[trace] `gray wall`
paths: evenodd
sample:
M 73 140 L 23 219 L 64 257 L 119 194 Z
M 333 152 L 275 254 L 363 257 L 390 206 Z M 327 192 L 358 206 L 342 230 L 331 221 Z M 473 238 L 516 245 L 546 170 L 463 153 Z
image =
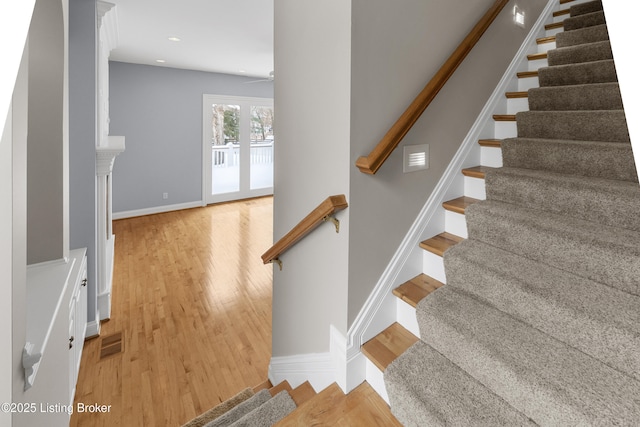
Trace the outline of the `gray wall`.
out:
M 275 0 L 275 62 L 276 80 L 274 100 L 276 123 L 274 202 L 274 241 L 282 237 L 324 199 L 331 195 L 345 194 L 349 203 L 349 198 L 350 62 L 351 48 L 349 43 L 351 22 L 350 2 L 331 0 L 319 2 L 292 0 Z M 333 324 L 341 333 L 346 333 L 346 327 L 349 218 L 348 209 L 338 214 L 341 223 L 339 235 L 330 224 L 323 224 L 281 257 L 284 264 L 283 270 L 274 269 L 273 306 L 273 357 L 327 351 L 329 343 L 329 325 Z
M 29 96 L 28 111 L 29 115 L 28 132 L 28 167 L 27 250 L 27 260 L 29 264 L 61 259 L 67 255 L 68 247 L 68 197 L 65 172 L 68 141 L 63 131 L 63 124 L 66 117 L 63 99 L 65 74 L 64 76 L 65 57 L 63 12 L 59 1 L 52 2 L 37 1 L 35 7 L 31 25 L 31 29 L 42 29 L 31 31 L 29 37 Z
M 203 94 L 215 94 L 272 98 L 274 85 L 270 82 L 247 84 L 243 83 L 255 78 L 116 62 L 110 62 L 110 135 L 125 135 L 126 151 L 116 158 L 113 174 L 113 213 L 200 201 L 202 197 L 202 109 Z M 161 195 L 165 192 L 169 193 L 169 199 L 163 200 Z
M 97 129 L 96 112 L 97 99 L 96 84 L 97 25 L 96 18 L 96 0 L 69 0 L 69 192 L 70 248 L 74 249 L 87 247 L 88 303 L 88 322 L 96 322 L 97 292 L 96 201 L 96 186 L 95 153 Z
M 513 1 L 508 4 L 411 131 L 374 177 L 363 174 L 353 165 L 359 156 L 368 154 L 490 6 L 494 0 L 467 1 L 463 0 L 431 1 L 401 0 L 401 4 L 382 1 L 353 0 L 351 115 L 351 198 L 350 202 L 351 230 L 349 250 L 349 326 L 353 322 L 371 291 L 489 97 L 533 24 L 548 0 L 532 0 L 518 4 L 527 15 L 527 28 L 516 27 L 512 19 Z M 402 170 L 402 146 L 429 143 L 430 165 L 429 170 L 405 174 Z

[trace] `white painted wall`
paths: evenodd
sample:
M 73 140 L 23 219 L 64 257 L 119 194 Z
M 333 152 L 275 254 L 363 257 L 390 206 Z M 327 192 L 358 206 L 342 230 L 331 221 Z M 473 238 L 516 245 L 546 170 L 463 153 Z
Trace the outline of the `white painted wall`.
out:
M 603 4 L 617 72 L 628 126 L 637 170 L 640 164 L 640 114 L 640 99 L 638 95 L 640 91 L 640 81 L 637 77 L 637 60 L 634 53 L 637 49 L 637 42 L 640 38 L 640 32 L 636 20 L 640 13 L 640 5 L 636 2 L 623 2 L 611 0 L 604 0 Z
M 351 1 L 339 0 L 316 1 L 308 0 L 275 0 L 275 72 L 277 76 L 274 88 L 276 127 L 274 192 L 274 240 L 279 239 L 328 196 L 343 193 L 350 202 L 349 181 L 350 95 L 350 63 Z M 346 329 L 349 218 L 348 209 L 338 214 L 342 225 L 338 235 L 332 224 L 324 224 L 282 256 L 283 270 L 274 269 L 273 304 L 273 356 L 327 352 L 329 348 L 329 328 L 331 324 L 344 333 Z

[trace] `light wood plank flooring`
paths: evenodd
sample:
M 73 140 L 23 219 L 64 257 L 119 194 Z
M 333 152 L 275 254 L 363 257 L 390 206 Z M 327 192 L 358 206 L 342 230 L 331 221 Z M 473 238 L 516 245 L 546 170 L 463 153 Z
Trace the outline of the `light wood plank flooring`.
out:
M 113 226 L 116 237 L 112 319 L 102 324 L 101 337 L 85 342 L 75 402 L 111 405 L 109 413 L 73 413 L 71 426 L 178 426 L 245 388 L 265 381 L 271 350 L 271 305 L 272 267 L 263 265 L 259 256 L 272 245 L 272 197 L 116 221 Z M 100 360 L 100 345 L 103 338 L 118 332 L 123 334 L 123 351 Z

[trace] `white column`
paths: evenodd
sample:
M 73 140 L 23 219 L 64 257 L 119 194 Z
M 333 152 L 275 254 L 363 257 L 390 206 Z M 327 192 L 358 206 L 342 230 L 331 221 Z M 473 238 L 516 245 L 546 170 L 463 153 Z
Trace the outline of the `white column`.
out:
M 110 318 L 111 304 L 111 296 L 113 269 L 113 260 L 115 237 L 112 232 L 112 201 L 111 197 L 112 189 L 112 173 L 115 157 L 125 149 L 125 138 L 121 136 L 111 136 L 106 138 L 107 144 L 96 149 L 97 201 L 97 265 L 98 303 L 99 319 L 104 320 Z

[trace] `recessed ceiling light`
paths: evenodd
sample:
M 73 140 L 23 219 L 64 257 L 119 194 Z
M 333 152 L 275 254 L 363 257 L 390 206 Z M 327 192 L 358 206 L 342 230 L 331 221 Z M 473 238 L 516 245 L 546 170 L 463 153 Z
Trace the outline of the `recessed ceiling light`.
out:
M 155 61 L 158 63 L 164 63 L 167 62 L 163 59 L 156 59 Z
M 246 73 L 246 70 L 242 69 L 237 70 L 241 73 Z
M 172 37 L 168 37 L 168 40 L 171 41 L 176 42 L 180 42 L 181 40 L 180 38 L 173 36 Z

